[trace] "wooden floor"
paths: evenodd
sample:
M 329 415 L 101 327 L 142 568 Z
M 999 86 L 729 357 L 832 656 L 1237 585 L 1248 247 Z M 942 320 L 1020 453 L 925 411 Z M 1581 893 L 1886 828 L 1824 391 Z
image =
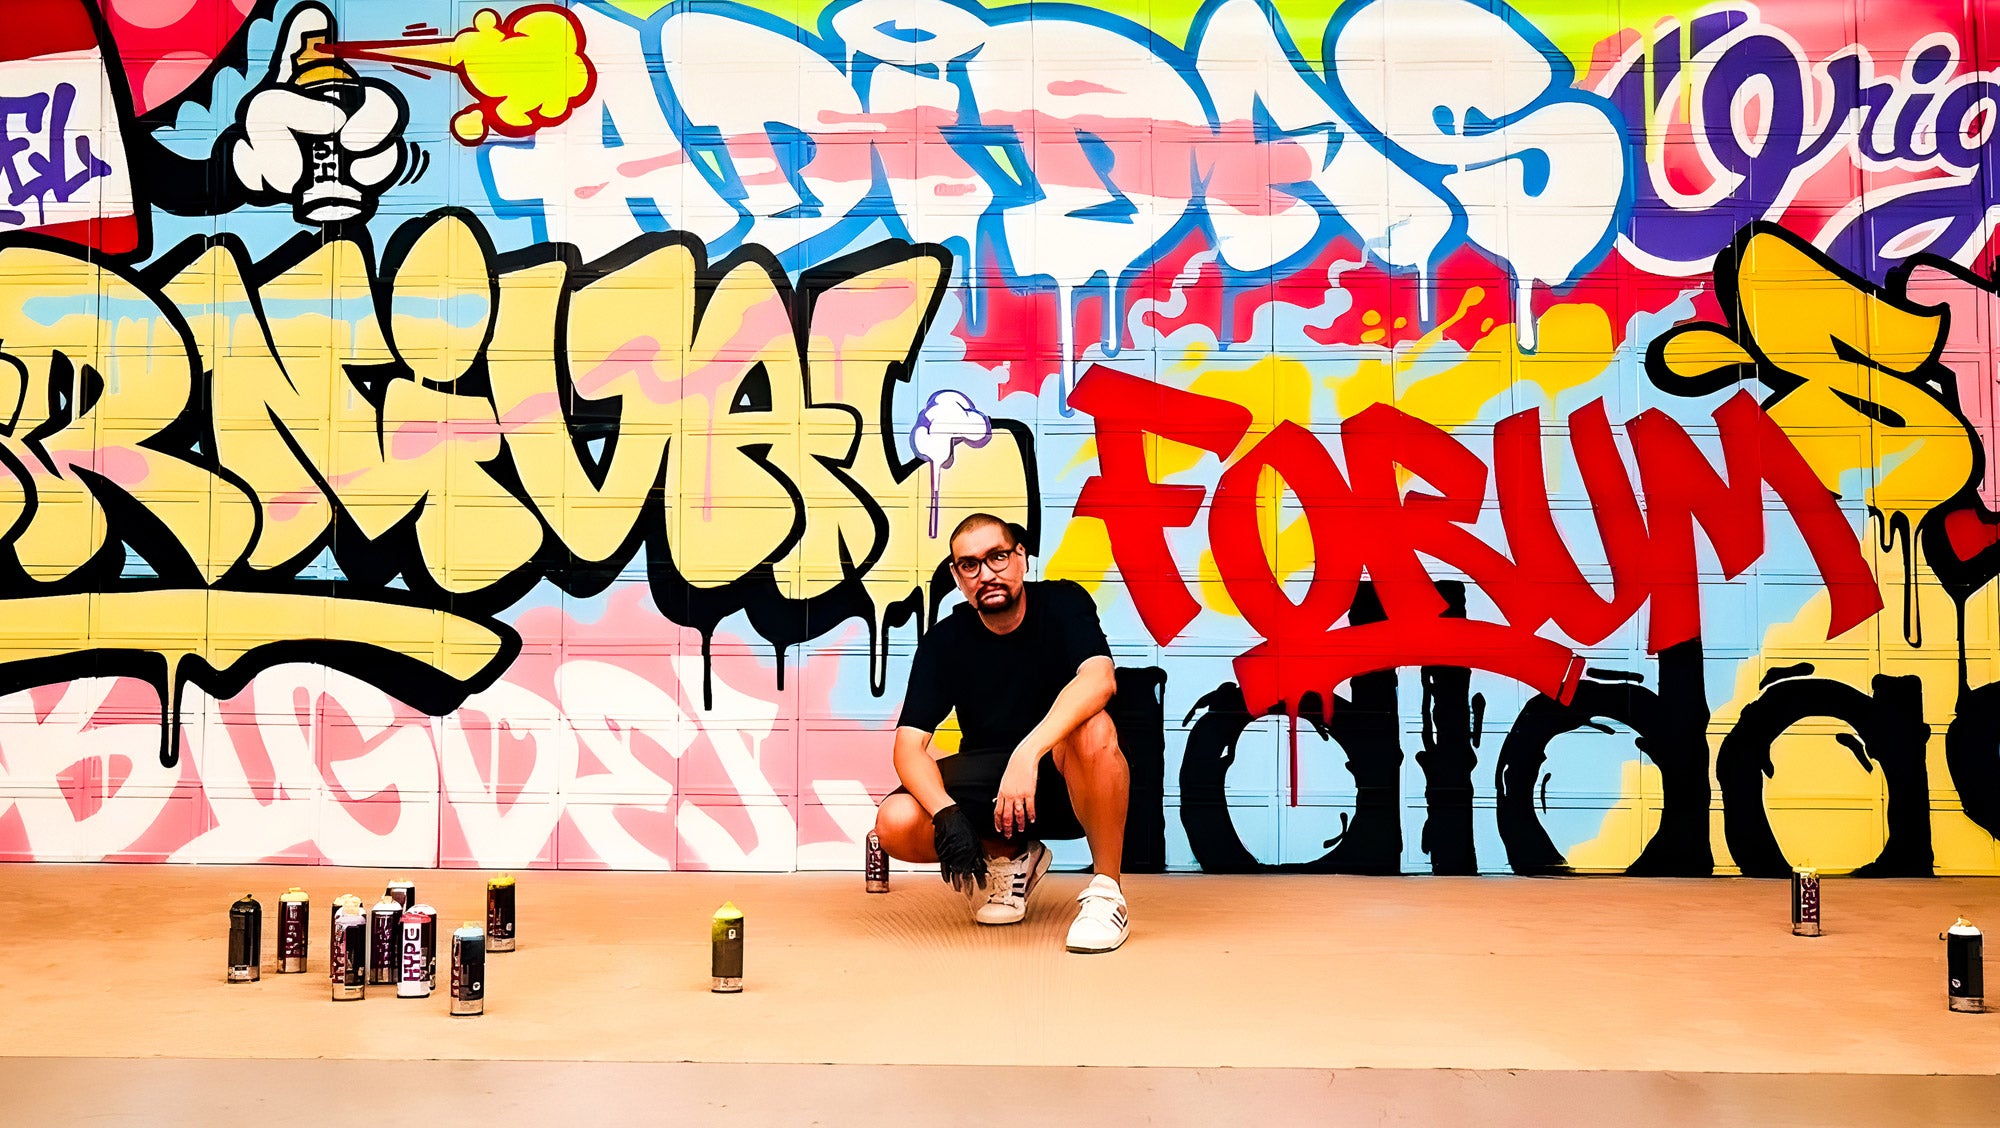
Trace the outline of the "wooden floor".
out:
M 89 1083 L 93 1070 L 122 1078 L 267 1076 L 285 1061 L 211 1063 L 185 1059 L 319 1059 L 450 1070 L 474 1094 L 579 1063 L 711 1063 L 676 1082 L 690 1101 L 732 1092 L 749 1124 L 763 1122 L 744 1102 L 781 1096 L 728 1070 L 764 1062 L 798 1083 L 821 1066 L 940 1067 L 892 1074 L 958 1091 L 998 1067 L 1105 1067 L 1027 1069 L 1041 1093 L 1088 1087 L 1265 1095 L 1400 1091 L 1420 1082 L 1377 1071 L 1413 1070 L 1440 1111 L 1469 1094 L 1556 1085 L 1601 1114 L 1604 1084 L 1658 1107 L 1665 1092 L 1735 1093 L 1730 1109 L 1845 1094 L 1803 1124 L 1869 1108 L 1862 1092 L 1880 1092 L 1887 1108 L 1934 1107 L 1927 1124 L 1995 1123 L 2000 1016 L 1948 1012 L 1941 931 L 1961 912 L 1977 923 L 2000 921 L 2000 880 L 1826 881 L 1826 936 L 1809 940 L 1789 935 L 1786 886 L 1771 881 L 1129 877 L 1133 938 L 1116 954 L 1073 956 L 1061 944 L 1084 875 L 1050 874 L 1020 926 L 974 926 L 963 902 L 930 875 L 898 874 L 891 895 L 864 895 L 857 875 L 533 873 L 521 875 L 521 950 L 489 957 L 487 1015 L 453 1020 L 443 998 L 328 1001 L 324 947 L 329 899 L 352 890 L 371 903 L 391 876 L 411 876 L 447 926 L 479 916 L 485 874 L 317 868 L 0 865 L 0 1059 L 0 1077 L 0 1123 L 43 1123 L 6 1114 L 29 1094 L 9 1077 L 76 1075 L 60 1092 L 116 1104 L 119 1090 Z M 226 906 L 247 889 L 267 905 L 267 957 L 278 894 L 296 882 L 313 895 L 312 972 L 225 985 Z M 708 919 L 726 898 L 746 912 L 746 992 L 727 997 L 708 992 Z M 1850 1080 L 1732 1077 L 1720 1075 L 1849 1074 Z M 516 1062 L 520 1067 L 466 1072 L 465 1062 Z M 1960 1122 L 1953 1101 L 1988 1110 Z M 1506 1071 L 1545 1071 L 1533 1082 L 1508 1080 Z M 1165 1113 L 1195 1107 L 1163 1095 Z
M 2000 1101 L 2000 1078 L 1551 1071 L 1202 1069 L 648 1063 L 0 1058 L 0 1119 L 11 1125 L 89 1124 L 94 1128 L 206 1128 L 219 1124 L 280 1128 L 291 1125 L 587 1125 L 591 1128 L 725 1125 L 729 1128 L 928 1126 L 1011 1128 L 1056 1124 L 1235 1126 L 1448 1126 L 1452 1128 L 1707 1128 L 1740 1125 L 1758 1128 L 1992 1128 Z

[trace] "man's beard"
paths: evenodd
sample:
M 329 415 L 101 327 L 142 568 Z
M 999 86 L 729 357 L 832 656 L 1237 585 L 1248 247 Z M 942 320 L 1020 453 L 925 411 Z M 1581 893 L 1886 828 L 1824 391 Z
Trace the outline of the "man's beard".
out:
M 997 590 L 1006 595 L 1006 600 L 998 603 L 988 603 L 983 598 L 989 591 L 975 591 L 973 603 L 976 610 L 983 615 L 995 615 L 1004 614 L 1012 610 L 1020 600 L 1021 592 L 1019 588 L 1011 589 L 996 585 L 992 590 Z

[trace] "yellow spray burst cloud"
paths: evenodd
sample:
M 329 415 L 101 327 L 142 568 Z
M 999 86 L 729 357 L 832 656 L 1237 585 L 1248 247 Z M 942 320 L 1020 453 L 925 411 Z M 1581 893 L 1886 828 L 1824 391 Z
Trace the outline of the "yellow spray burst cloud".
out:
M 476 101 L 453 117 L 452 132 L 463 144 L 478 145 L 491 131 L 510 137 L 525 137 L 543 126 L 559 123 L 594 90 L 596 71 L 584 53 L 585 35 L 572 13 L 560 6 L 536 5 L 516 10 L 504 18 L 489 8 L 476 13 L 472 25 L 448 39 L 330 43 L 326 48 L 331 55 L 456 72 Z

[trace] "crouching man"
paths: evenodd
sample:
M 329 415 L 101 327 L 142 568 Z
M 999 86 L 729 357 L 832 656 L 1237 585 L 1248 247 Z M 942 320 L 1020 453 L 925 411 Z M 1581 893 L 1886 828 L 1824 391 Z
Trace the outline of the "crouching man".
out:
M 973 897 L 975 921 L 998 926 L 1023 919 L 1027 898 L 1050 866 L 1048 839 L 1087 838 L 1096 875 L 1078 898 L 1082 905 L 1066 939 L 1072 952 L 1108 952 L 1122 945 L 1128 933 L 1127 907 L 1119 882 L 1130 775 L 1106 707 L 1115 693 L 1115 668 L 1090 596 L 1072 581 L 1024 583 L 1026 552 L 1012 526 L 992 515 L 976 514 L 961 521 L 951 536 L 949 565 L 966 600 L 923 636 L 916 653 L 894 743 L 894 763 L 902 785 L 879 806 L 876 827 L 886 852 L 907 862 L 939 862 L 944 879 Z M 939 759 L 930 746 L 935 729 L 955 708 L 962 736 L 959 752 Z

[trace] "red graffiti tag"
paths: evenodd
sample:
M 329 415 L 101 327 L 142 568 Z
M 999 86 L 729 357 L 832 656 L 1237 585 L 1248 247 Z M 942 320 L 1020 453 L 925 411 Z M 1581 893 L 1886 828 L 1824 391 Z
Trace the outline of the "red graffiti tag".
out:
M 1882 600 L 1847 519 L 1783 430 L 1744 392 L 1714 411 L 1724 470 L 1720 475 L 1678 423 L 1654 409 L 1625 423 L 1646 501 L 1643 512 L 1599 400 L 1569 415 L 1570 441 L 1613 576 L 1608 598 L 1586 580 L 1553 521 L 1542 464 L 1539 412 L 1522 412 L 1496 426 L 1492 470 L 1508 552 L 1487 544 L 1472 530 L 1487 496 L 1489 467 L 1452 434 L 1388 405 L 1371 406 L 1340 425 L 1345 471 L 1311 431 L 1283 422 L 1225 468 L 1210 500 L 1208 538 L 1222 583 L 1248 624 L 1264 639 L 1233 663 L 1249 708 L 1259 713 L 1282 703 L 1294 715 L 1308 692 L 1325 704 L 1351 676 L 1399 666 L 1461 666 L 1502 674 L 1567 703 L 1584 665 L 1570 647 L 1537 633 L 1551 623 L 1582 646 L 1599 642 L 1651 602 L 1648 649 L 1655 653 L 1699 635 L 1701 608 L 1693 529 L 1699 524 L 1728 579 L 1740 575 L 1765 552 L 1764 485 L 1792 515 L 1831 599 L 1830 638 L 1879 612 Z M 1165 529 L 1192 526 L 1206 497 L 1203 486 L 1154 482 L 1144 457 L 1149 436 L 1191 445 L 1228 460 L 1249 429 L 1250 413 L 1236 403 L 1155 384 L 1099 365 L 1088 370 L 1071 401 L 1096 419 L 1100 468 L 1082 490 L 1075 513 L 1105 521 L 1113 556 L 1147 628 L 1161 646 L 1172 642 L 1200 610 L 1167 544 Z M 1314 552 L 1312 582 L 1295 602 L 1273 569 L 1258 528 L 1258 484 L 1267 468 L 1283 481 L 1305 514 Z M 1450 616 L 1422 556 L 1465 578 L 1496 605 L 1501 622 Z M 1378 622 L 1342 625 L 1365 571 L 1386 613 Z M 1399 473 L 1431 489 L 1402 489 Z

